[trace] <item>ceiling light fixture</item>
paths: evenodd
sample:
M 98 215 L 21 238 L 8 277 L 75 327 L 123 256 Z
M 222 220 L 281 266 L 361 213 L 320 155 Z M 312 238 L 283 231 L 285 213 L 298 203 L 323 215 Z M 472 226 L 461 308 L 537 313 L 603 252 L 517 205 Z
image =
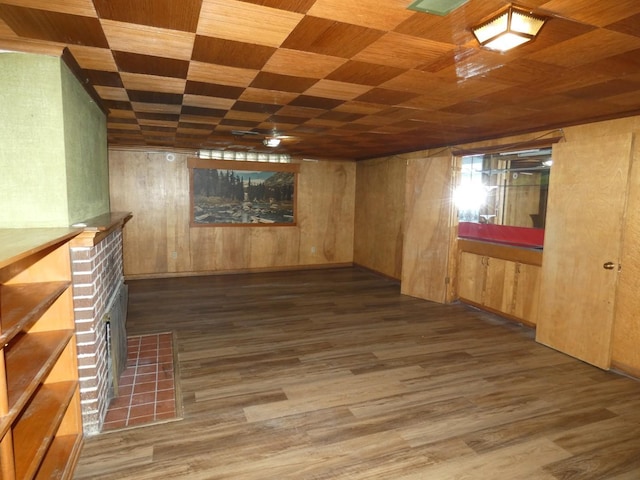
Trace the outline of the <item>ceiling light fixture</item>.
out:
M 268 137 L 263 140 L 263 144 L 268 147 L 274 148 L 279 146 L 281 141 L 279 138 L 275 137 Z
M 504 52 L 530 41 L 534 39 L 544 24 L 547 19 L 543 17 L 526 10 L 511 5 L 498 13 L 490 19 L 471 29 L 474 35 L 482 47 L 493 50 Z

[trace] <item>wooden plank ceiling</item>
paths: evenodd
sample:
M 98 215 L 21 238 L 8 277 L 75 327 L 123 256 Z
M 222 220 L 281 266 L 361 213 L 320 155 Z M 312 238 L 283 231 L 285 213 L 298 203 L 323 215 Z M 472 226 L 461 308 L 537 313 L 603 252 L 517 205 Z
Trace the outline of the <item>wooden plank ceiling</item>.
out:
M 303 157 L 362 159 L 429 148 L 640 113 L 640 4 L 639 0 L 523 0 L 517 4 L 551 17 L 536 41 L 505 54 L 480 49 L 469 29 L 508 3 L 500 0 L 473 0 L 444 17 L 407 10 L 408 0 L 6 0 L 0 2 L 0 49 L 60 53 L 67 46 L 108 111 L 108 138 L 110 145 L 167 148 L 273 151 L 261 145 L 263 137 L 273 131 L 288 136 L 275 151 Z M 254 131 L 259 135 L 238 135 L 236 131 Z

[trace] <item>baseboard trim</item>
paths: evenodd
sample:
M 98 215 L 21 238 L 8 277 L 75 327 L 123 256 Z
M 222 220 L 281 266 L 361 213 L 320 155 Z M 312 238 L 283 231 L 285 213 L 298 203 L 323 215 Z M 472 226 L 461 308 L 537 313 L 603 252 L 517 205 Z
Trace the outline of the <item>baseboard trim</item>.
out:
M 384 273 L 370 268 L 363 265 L 357 263 L 353 263 L 353 266 L 369 272 L 376 275 L 396 282 L 400 282 L 401 280 L 400 278 L 396 278 L 387 274 Z
M 622 375 L 630 377 L 636 380 L 640 380 L 640 369 L 636 367 L 629 366 L 622 362 L 617 361 L 613 360 L 611 364 L 611 370 Z

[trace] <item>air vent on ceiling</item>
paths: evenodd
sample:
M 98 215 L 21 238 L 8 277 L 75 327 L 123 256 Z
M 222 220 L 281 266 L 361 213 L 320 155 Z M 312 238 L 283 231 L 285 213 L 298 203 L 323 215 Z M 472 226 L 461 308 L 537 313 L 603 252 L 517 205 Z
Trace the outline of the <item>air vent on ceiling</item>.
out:
M 416 0 L 406 8 L 411 10 L 443 16 L 444 16 L 468 2 L 470 0 Z
M 243 136 L 248 135 L 252 136 L 256 135 L 260 135 L 260 133 L 258 132 L 246 130 L 232 130 L 231 133 L 232 135 L 237 136 Z

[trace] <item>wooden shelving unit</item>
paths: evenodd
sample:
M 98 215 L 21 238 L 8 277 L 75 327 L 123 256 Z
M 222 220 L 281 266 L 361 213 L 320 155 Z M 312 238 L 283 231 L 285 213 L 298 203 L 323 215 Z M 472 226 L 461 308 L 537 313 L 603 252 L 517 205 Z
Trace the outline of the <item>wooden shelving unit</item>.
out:
M 72 295 L 69 243 L 81 230 L 72 229 L 0 229 L 0 480 L 71 479 L 82 444 L 82 427 Z

